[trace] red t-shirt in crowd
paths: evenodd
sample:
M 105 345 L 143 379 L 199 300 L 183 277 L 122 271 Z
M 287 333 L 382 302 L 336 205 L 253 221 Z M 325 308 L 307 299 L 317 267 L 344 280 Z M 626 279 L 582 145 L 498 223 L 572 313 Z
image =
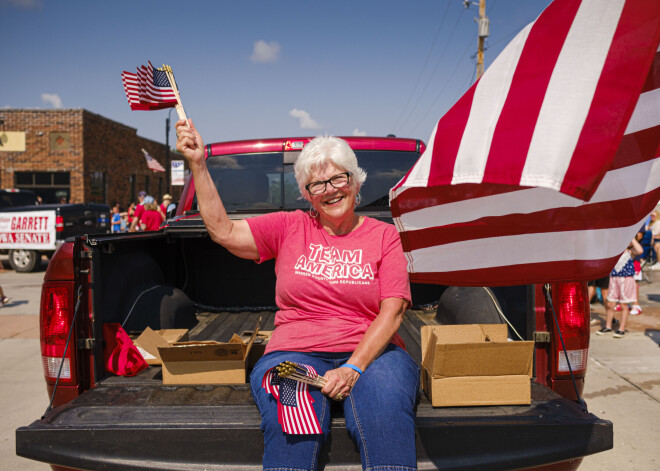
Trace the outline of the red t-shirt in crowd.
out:
M 407 264 L 395 226 L 366 217 L 360 226 L 349 234 L 338 236 L 331 235 L 305 211 L 274 213 L 247 219 L 259 251 L 259 263 L 275 257 L 276 287 L 276 303 L 280 310 L 276 313 L 274 333 L 266 348 L 266 352 L 286 350 L 297 351 L 346 352 L 354 351 L 372 321 L 378 316 L 380 300 L 391 297 L 411 300 Z M 391 342 L 405 349 L 403 341 L 396 333 Z
M 133 219 L 136 219 L 139 223 L 141 217 L 145 210 L 143 204 L 138 204 L 135 209 L 133 216 Z
M 163 220 L 159 212 L 155 210 L 144 210 L 141 217 L 138 223 L 146 225 L 145 231 L 154 231 L 158 230 Z

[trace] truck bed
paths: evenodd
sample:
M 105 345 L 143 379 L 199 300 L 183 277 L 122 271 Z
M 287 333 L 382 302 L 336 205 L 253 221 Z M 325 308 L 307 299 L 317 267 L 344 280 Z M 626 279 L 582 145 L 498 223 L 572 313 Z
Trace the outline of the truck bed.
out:
M 263 446 L 259 415 L 247 384 L 219 386 L 164 386 L 159 366 L 150 368 L 134 378 L 110 377 L 72 402 L 50 412 L 44 418 L 16 431 L 17 455 L 80 469 L 181 469 L 194 470 L 261 469 Z M 579 406 L 532 381 L 532 403 L 528 406 L 502 406 L 433 408 L 423 392 L 417 410 L 417 449 L 419 469 L 517 469 L 580 457 L 612 448 L 612 424 L 582 410 Z M 199 313 L 200 323 L 190 333 L 191 339 L 227 341 L 233 333 L 251 330 L 260 317 L 262 330 L 273 329 L 274 311 Z M 359 454 L 347 433 L 339 404 L 333 412 L 332 436 L 322 451 L 320 462 L 325 469 L 361 469 Z M 419 330 L 422 325 L 435 323 L 434 312 L 408 310 L 400 331 L 408 350 L 419 364 L 421 359 Z

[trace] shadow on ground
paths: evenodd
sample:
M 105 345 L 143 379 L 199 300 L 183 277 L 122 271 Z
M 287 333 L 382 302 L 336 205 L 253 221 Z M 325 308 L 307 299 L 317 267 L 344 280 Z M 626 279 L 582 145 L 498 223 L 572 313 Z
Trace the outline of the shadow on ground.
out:
M 650 338 L 659 346 L 660 346 L 660 330 L 654 329 L 646 329 L 645 332 L 645 336 L 649 337 Z

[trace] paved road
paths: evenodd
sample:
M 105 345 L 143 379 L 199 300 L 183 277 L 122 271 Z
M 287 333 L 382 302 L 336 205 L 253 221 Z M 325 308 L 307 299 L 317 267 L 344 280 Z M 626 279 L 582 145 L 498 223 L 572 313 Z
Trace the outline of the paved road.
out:
M 660 442 L 660 340 L 660 271 L 651 273 L 653 283 L 641 285 L 640 298 L 644 311 L 642 315 L 631 318 L 629 326 L 630 333 L 622 339 L 592 335 L 585 395 L 589 410 L 600 417 L 614 422 L 615 446 L 613 450 L 586 458 L 580 469 L 584 471 L 635 470 L 643 471 L 660 469 L 660 455 L 657 450 Z M 0 310 L 0 372 L 2 380 L 0 412 L 0 469 L 49 470 L 47 465 L 15 456 L 15 429 L 40 417 L 48 403 L 42 376 L 39 342 L 38 319 L 40 288 L 44 273 L 21 274 L 6 269 L 0 273 L 0 284 L 12 301 Z M 604 320 L 604 310 L 600 304 L 592 306 L 592 317 Z
M 0 444 L 0 470 L 20 469 L 24 471 L 45 471 L 50 469 L 49 465 L 15 456 L 15 428 L 28 424 L 42 415 L 49 403 L 44 382 L 39 341 L 38 319 L 41 287 L 45 271 L 26 274 L 19 273 L 6 269 L 0 272 L 0 285 L 11 300 L 8 304 L 0 309 L 0 399 Z

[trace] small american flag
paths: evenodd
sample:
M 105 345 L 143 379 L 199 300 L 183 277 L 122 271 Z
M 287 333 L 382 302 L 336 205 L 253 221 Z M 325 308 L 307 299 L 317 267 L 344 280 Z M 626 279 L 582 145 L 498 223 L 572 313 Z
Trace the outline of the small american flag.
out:
M 595 279 L 608 274 L 660 197 L 660 1 L 654 0 L 555 0 L 540 16 L 517 35 L 484 74 L 438 122 L 425 151 L 413 168 L 390 192 L 391 209 L 408 261 L 412 281 L 464 286 L 485 286 Z
M 173 106 L 177 104 L 177 100 L 176 95 L 165 73 L 154 68 L 149 60 L 148 66 L 141 66 L 138 70 L 138 77 L 140 80 L 140 101 L 145 103 L 170 104 Z
M 282 427 L 283 432 L 294 435 L 315 434 L 322 434 L 321 428 L 313 407 L 314 401 L 309 392 L 307 384 L 292 379 L 280 378 L 274 367 L 266 372 L 262 381 L 262 386 L 266 391 L 274 396 L 278 403 L 278 421 Z M 316 374 L 315 368 L 307 365 L 301 365 L 311 374 Z
M 149 60 L 147 67 L 143 65 L 137 68 L 136 73 L 122 72 L 122 81 L 129 104 L 132 110 L 152 110 L 170 108 L 176 106 L 178 102 L 176 94 L 165 72 L 155 69 Z
M 153 103 L 141 103 L 139 95 L 139 82 L 137 74 L 124 71 L 122 73 L 122 82 L 129 105 L 132 110 L 152 110 L 163 109 L 173 107 L 170 103 L 161 104 Z
M 149 169 L 150 169 L 155 172 L 164 172 L 166 171 L 164 167 L 155 159 L 144 149 L 142 149 L 142 153 L 143 152 Z

